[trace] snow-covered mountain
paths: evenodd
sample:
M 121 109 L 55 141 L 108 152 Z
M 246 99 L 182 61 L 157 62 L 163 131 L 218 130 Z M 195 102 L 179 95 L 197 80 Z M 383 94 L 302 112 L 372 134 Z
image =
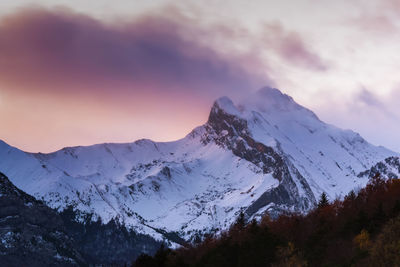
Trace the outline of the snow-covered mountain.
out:
M 368 175 L 358 175 L 381 161 L 399 155 L 385 148 L 371 145 L 358 134 L 349 130 L 343 130 L 323 122 L 311 111 L 297 104 L 291 97 L 271 88 L 263 88 L 236 105 L 227 97 L 220 98 L 213 105 L 207 123 L 195 129 L 184 138 L 173 142 L 154 142 L 150 140 L 142 140 L 126 144 L 101 144 L 92 146 L 66 148 L 50 154 L 27 153 L 0 142 L 0 170 L 10 177 L 16 186 L 39 199 L 43 199 L 51 207 L 62 209 L 71 204 L 78 210 L 93 213 L 107 221 L 115 217 L 137 231 L 159 238 L 167 232 L 176 232 L 180 236 L 188 239 L 205 232 L 216 231 L 228 228 L 242 210 L 248 219 L 257 218 L 265 212 L 275 214 L 283 210 L 306 211 L 313 207 L 321 192 L 326 192 L 331 199 L 343 196 L 355 187 L 364 186 L 368 180 Z

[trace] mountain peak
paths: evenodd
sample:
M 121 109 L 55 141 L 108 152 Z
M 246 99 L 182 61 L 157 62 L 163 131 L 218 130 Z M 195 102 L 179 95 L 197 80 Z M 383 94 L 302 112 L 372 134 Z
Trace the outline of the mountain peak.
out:
M 279 96 L 286 95 L 282 93 L 279 89 L 271 87 L 266 86 L 256 91 L 256 94 L 263 95 L 274 95 Z
M 226 96 L 225 96 L 218 98 L 214 103 L 211 110 L 211 113 L 215 113 L 220 110 L 222 110 L 226 113 L 233 115 L 239 116 L 240 114 L 240 112 L 234 104 L 231 99 Z
M 230 98 L 225 96 L 220 98 L 215 101 L 211 110 L 211 114 L 217 113 L 222 110 L 225 113 L 242 118 L 249 112 L 255 111 L 263 113 L 274 114 L 286 113 L 292 116 L 299 111 L 302 111 L 300 116 L 306 116 L 311 115 L 317 117 L 311 111 L 295 102 L 292 97 L 286 94 L 282 93 L 279 89 L 270 87 L 264 87 L 255 92 L 250 92 L 235 105 Z
M 274 111 L 280 111 L 278 112 L 297 110 L 304 108 L 297 104 L 293 99 L 293 98 L 286 94 L 282 93 L 279 89 L 268 87 L 263 87 L 254 93 L 245 98 L 244 105 L 250 109 L 254 109 L 262 112 L 269 111 L 267 112 Z
M 270 87 L 264 87 L 260 89 L 253 95 L 258 99 L 261 98 L 271 99 L 269 100 L 273 99 L 276 101 L 288 101 L 293 102 L 293 98 L 286 94 L 282 93 L 279 89 Z

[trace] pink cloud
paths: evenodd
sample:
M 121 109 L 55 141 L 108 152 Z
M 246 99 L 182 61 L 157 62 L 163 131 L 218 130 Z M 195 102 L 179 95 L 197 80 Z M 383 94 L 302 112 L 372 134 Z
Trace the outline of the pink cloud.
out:
M 187 17 L 174 8 L 146 14 L 129 20 L 108 23 L 65 9 L 52 10 L 37 8 L 30 8 L 21 10 L 0 19 L 0 95 L 5 101 L 0 107 L 0 120 L 3 126 L 0 138 L 29 151 L 51 151 L 69 145 L 83 145 L 104 142 L 125 142 L 144 137 L 160 140 L 169 140 L 181 137 L 206 120 L 212 102 L 218 96 L 241 94 L 266 85 L 275 86 L 273 79 L 269 76 L 268 53 L 273 53 L 298 67 L 319 71 L 327 69 L 325 63 L 312 51 L 298 34 L 281 29 L 270 29 L 268 42 L 265 52 L 259 44 L 260 36 L 250 33 L 239 25 L 231 24 L 199 25 L 198 21 Z M 245 41 L 257 48 L 244 50 L 235 49 L 235 43 Z
M 397 0 L 381 0 L 379 1 L 372 1 L 366 5 L 363 1 L 355 2 L 357 5 L 359 13 L 356 16 L 345 22 L 346 26 L 355 26 L 362 31 L 371 34 L 379 36 L 391 36 L 398 33 L 399 27 L 398 21 L 400 14 L 400 2 Z
M 318 54 L 314 52 L 309 44 L 297 33 L 293 31 L 289 31 L 285 29 L 278 22 L 273 24 L 265 24 L 265 32 L 263 38 L 266 46 L 270 48 L 285 61 L 293 64 L 299 67 L 303 67 L 307 68 L 311 70 L 321 71 L 325 71 L 329 69 L 328 65 Z

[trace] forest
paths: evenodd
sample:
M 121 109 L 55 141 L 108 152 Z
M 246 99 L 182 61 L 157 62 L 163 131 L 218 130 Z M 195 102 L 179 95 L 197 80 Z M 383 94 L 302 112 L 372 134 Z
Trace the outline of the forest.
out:
M 145 254 L 140 255 L 132 265 L 134 267 L 205 266 L 276 266 L 400 266 L 400 180 L 396 179 L 383 180 L 378 173 L 372 178 L 365 188 L 361 189 L 357 192 L 352 191 L 344 198 L 329 201 L 326 194 L 322 194 L 316 208 L 306 214 L 289 213 L 283 214 L 276 219 L 272 219 L 266 214 L 260 222 L 254 221 L 247 222 L 243 214 L 238 217 L 236 223 L 227 231 L 217 236 L 207 236 L 200 244 L 189 244 L 176 250 L 172 250 L 162 246 L 153 257 Z

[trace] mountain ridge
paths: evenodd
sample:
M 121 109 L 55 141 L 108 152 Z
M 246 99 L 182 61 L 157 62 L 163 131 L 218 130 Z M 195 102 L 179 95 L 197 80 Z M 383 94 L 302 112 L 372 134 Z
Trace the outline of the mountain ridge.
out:
M 110 143 L 88 146 L 68 147 L 52 153 L 26 153 L 14 148 L 0 145 L 0 159 L 0 171 L 4 171 L 18 187 L 43 200 L 52 207 L 62 210 L 69 205 L 80 211 L 93 213 L 106 222 L 115 218 L 139 232 L 149 234 L 161 240 L 164 236 L 151 228 L 176 233 L 189 241 L 208 232 L 217 232 L 228 228 L 240 212 L 244 211 L 248 219 L 259 218 L 266 212 L 276 215 L 283 211 L 304 212 L 312 208 L 321 193 L 326 192 L 331 199 L 346 195 L 351 189 L 367 184 L 368 177 L 357 175 L 390 156 L 398 157 L 398 154 L 382 147 L 375 147 L 364 140 L 360 135 L 349 130 L 343 130 L 323 122 L 311 111 L 299 105 L 290 97 L 273 88 L 264 88 L 236 105 L 227 97 L 220 98 L 213 103 L 208 120 L 204 125 L 197 127 L 182 139 L 170 142 L 154 142 L 145 138 L 131 143 L 114 144 Z

